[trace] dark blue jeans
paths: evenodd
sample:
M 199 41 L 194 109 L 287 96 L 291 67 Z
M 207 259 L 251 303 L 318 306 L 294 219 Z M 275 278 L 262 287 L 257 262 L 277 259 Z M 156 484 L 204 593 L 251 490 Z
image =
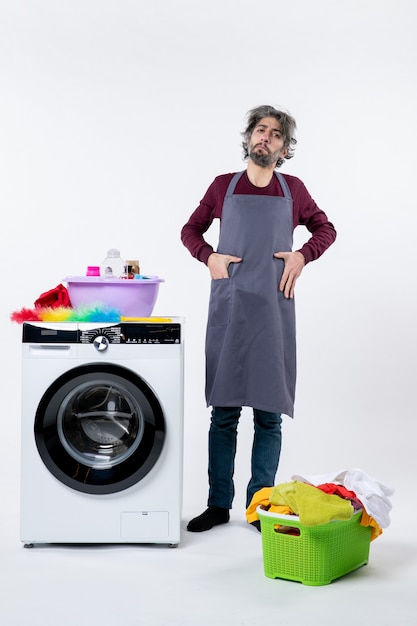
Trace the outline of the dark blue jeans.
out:
M 208 461 L 209 488 L 208 505 L 231 509 L 235 491 L 233 478 L 237 439 L 237 429 L 242 407 L 212 407 L 208 445 L 209 463 Z M 246 508 L 248 507 L 254 494 L 264 487 L 274 486 L 275 477 L 278 467 L 281 449 L 281 425 L 282 419 L 280 414 L 253 409 L 254 433 L 251 461 L 251 477 L 247 487 L 246 500 Z

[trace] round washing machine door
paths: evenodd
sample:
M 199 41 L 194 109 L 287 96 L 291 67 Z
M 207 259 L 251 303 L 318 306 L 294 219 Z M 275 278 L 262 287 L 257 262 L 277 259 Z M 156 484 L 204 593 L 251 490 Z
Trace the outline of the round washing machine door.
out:
M 111 364 L 100 363 L 81 366 L 73 369 L 56 379 L 45 393 L 37 409 L 34 428 L 37 448 L 44 463 L 53 475 L 63 483 L 76 490 L 92 494 L 107 494 L 121 491 L 137 483 L 153 468 L 162 450 L 165 438 L 165 421 L 162 408 L 155 394 L 146 382 L 136 374 L 128 369 Z

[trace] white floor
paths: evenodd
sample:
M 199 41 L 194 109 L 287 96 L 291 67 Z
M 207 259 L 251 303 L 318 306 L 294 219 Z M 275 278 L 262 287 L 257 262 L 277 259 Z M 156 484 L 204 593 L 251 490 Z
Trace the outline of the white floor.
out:
M 3 626 L 40 625 L 44 626 L 101 625 L 209 626 L 227 624 L 237 626 L 261 624 L 303 626 L 313 624 L 370 626 L 413 626 L 417 625 L 416 592 L 417 568 L 417 545 L 413 512 L 409 508 L 406 496 L 399 503 L 397 494 L 390 527 L 371 544 L 369 563 L 365 566 L 325 586 L 313 587 L 290 581 L 268 579 L 264 574 L 260 533 L 248 526 L 238 512 L 233 512 L 231 523 L 202 534 L 189 533 L 184 529 L 189 516 L 201 512 L 195 508 L 184 515 L 182 540 L 177 548 L 151 545 L 117 546 L 38 546 L 27 550 L 20 544 L 18 536 L 18 497 L 7 488 L 8 479 L 3 475 L 3 497 L 0 528 L 0 622 Z

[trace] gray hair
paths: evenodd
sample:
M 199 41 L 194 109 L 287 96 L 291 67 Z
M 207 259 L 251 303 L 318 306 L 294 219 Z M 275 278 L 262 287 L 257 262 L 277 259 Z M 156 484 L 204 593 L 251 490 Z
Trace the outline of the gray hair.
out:
M 281 124 L 284 140 L 284 144 L 283 148 L 288 150 L 286 156 L 278 159 L 275 168 L 279 168 L 284 163 L 284 159 L 290 159 L 294 156 L 295 146 L 297 142 L 295 137 L 296 123 L 295 119 L 287 112 L 275 109 L 272 105 L 262 105 L 250 110 L 247 114 L 247 126 L 242 135 L 244 139 L 242 143 L 244 161 L 249 157 L 248 148 L 249 139 L 254 129 L 261 119 L 268 117 L 273 117 Z

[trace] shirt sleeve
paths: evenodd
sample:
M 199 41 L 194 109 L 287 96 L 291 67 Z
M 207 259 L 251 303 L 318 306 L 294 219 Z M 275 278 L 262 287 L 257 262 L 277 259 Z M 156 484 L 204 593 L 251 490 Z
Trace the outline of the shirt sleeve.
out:
M 334 226 L 329 220 L 325 212 L 321 210 L 313 199 L 303 183 L 298 178 L 296 180 L 298 184 L 290 186 L 293 197 L 294 207 L 294 229 L 299 225 L 305 226 L 312 236 L 303 245 L 298 251 L 302 253 L 307 263 L 317 259 L 334 243 L 337 234 Z
M 188 221 L 183 227 L 181 231 L 181 240 L 184 245 L 189 251 L 193 257 L 206 264 L 214 249 L 204 238 L 204 234 L 209 228 L 215 218 L 220 218 L 222 210 L 223 200 L 219 191 L 218 179 L 215 179 L 207 190 L 199 205 L 191 215 Z

